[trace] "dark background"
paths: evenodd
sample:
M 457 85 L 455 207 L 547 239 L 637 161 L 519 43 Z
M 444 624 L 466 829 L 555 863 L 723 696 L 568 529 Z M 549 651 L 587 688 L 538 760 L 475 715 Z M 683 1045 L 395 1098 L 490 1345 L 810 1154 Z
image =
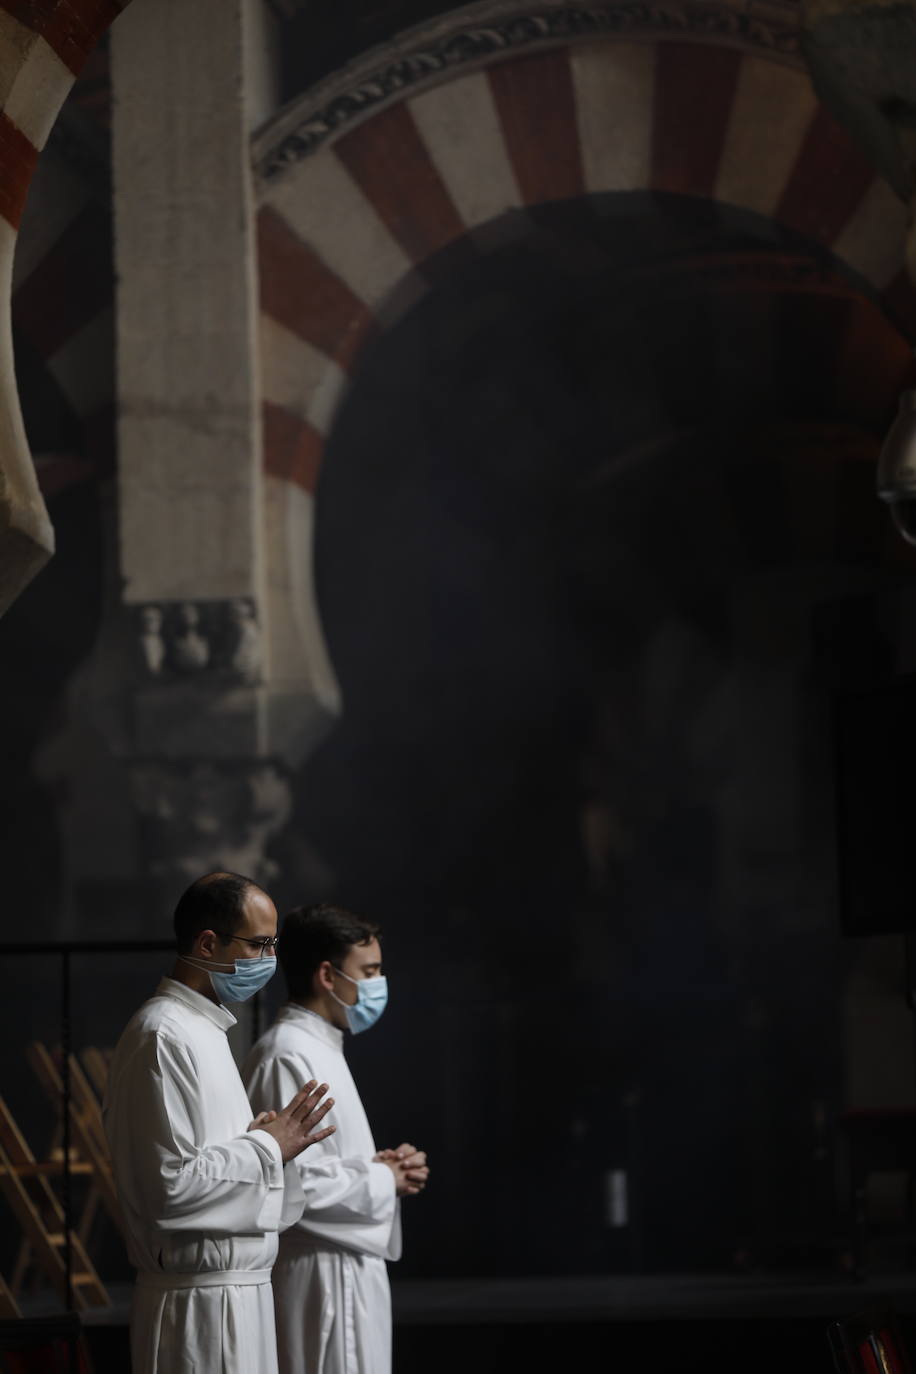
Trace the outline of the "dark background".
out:
M 875 758 L 888 745 L 885 714 L 866 710 L 842 738 L 845 791 L 837 792 L 837 703 L 884 689 L 913 670 L 906 628 L 914 588 L 911 564 L 892 544 L 873 493 L 875 447 L 890 418 L 837 385 L 837 308 L 827 293 L 783 290 L 780 263 L 820 284 L 838 269 L 805 244 L 756 220 L 658 196 L 620 196 L 540 212 L 522 235 L 511 221 L 488 252 L 450 261 L 448 278 L 365 355 L 330 442 L 316 501 L 319 600 L 345 712 L 295 779 L 295 816 L 274 847 L 279 907 L 328 896 L 381 921 L 392 1002 L 377 1030 L 352 1042 L 351 1058 L 380 1146 L 411 1139 L 431 1153 L 431 1188 L 409 1208 L 403 1276 L 837 1269 L 847 1238 L 836 1170 L 840 1114 L 849 1103 L 844 991 L 855 949 L 844 933 L 837 879 L 837 804 L 849 837 L 859 832 L 851 797 L 878 819 L 888 803 L 906 829 L 913 807 Z M 3 863 L 10 935 L 59 934 L 60 855 L 53 794 L 35 762 L 67 704 L 62 685 L 91 652 L 104 584 L 102 491 L 89 484 L 57 499 L 58 557 L 3 621 Z M 99 954 L 74 961 L 74 1042 L 110 1043 L 169 961 Z M 40 1138 L 50 1126 L 15 1047 L 34 1035 L 55 1038 L 59 1003 L 53 969 L 25 960 L 8 967 L 9 1097 Z M 168 910 L 130 909 L 126 886 L 123 931 L 136 937 L 168 934 Z M 763 307 L 742 291 L 745 255 L 773 279 Z M 611 1226 L 610 1175 L 625 1175 L 628 1224 Z M 855 858 L 858 910 L 874 875 L 869 845 Z M 724 289 L 698 285 L 701 260 Z

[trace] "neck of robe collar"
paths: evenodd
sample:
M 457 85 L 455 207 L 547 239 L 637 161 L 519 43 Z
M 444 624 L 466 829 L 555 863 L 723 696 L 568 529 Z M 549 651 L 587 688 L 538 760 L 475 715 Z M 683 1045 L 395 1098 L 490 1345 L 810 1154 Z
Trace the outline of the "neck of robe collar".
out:
M 296 1003 L 286 1003 L 278 1012 L 277 1021 L 292 1022 L 332 1047 L 342 1051 L 344 1039 L 344 1032 L 319 1014 Z
M 173 997 L 204 1016 L 223 1031 L 227 1031 L 236 1024 L 236 1017 L 222 1004 L 216 1003 L 182 983 L 169 977 L 163 977 L 157 989 L 156 995 Z

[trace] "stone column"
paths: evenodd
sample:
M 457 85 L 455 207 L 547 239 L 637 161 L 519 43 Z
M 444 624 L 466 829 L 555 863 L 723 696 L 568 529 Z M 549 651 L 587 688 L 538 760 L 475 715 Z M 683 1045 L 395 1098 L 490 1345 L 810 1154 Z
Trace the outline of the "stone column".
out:
M 112 62 L 115 103 L 113 146 L 116 239 L 121 565 L 127 603 L 225 602 L 242 596 L 261 602 L 260 511 L 260 436 L 257 405 L 255 261 L 246 102 L 245 21 L 241 0 L 161 0 L 133 7 L 113 35 Z
M 114 36 L 112 59 L 114 96 L 113 165 L 116 234 L 120 570 L 123 582 L 117 661 L 125 729 L 111 743 L 128 761 L 131 794 L 147 875 L 161 883 L 164 900 L 208 868 L 233 867 L 269 882 L 266 844 L 287 819 L 289 742 L 272 730 L 264 561 L 255 245 L 249 128 L 271 112 L 273 69 L 268 14 L 260 0 L 158 0 L 136 5 Z

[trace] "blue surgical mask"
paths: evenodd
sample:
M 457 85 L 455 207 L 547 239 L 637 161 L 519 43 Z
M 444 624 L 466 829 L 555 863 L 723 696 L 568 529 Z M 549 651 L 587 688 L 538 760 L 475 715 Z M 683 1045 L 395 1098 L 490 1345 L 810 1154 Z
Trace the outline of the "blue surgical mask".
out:
M 343 1002 L 332 990 L 331 995 L 344 1009 L 349 1029 L 355 1035 L 370 1028 L 379 1019 L 387 1004 L 388 996 L 386 976 L 381 976 L 365 979 L 355 979 L 335 968 L 338 974 L 357 986 L 357 1002 L 352 1005 Z
M 235 959 L 233 972 L 222 972 L 212 969 L 205 961 L 179 956 L 185 962 L 202 969 L 208 973 L 214 990 L 220 1001 L 238 1003 L 247 1000 L 264 987 L 276 971 L 277 961 L 275 957 L 263 957 L 248 959 Z

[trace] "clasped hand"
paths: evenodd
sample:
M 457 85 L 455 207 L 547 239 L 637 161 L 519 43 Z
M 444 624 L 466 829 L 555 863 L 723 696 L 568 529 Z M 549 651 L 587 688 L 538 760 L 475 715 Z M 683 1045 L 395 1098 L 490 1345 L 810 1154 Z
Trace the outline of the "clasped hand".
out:
M 310 1080 L 285 1107 L 278 1111 L 261 1112 L 249 1126 L 248 1130 L 262 1130 L 271 1135 L 278 1142 L 284 1164 L 294 1158 L 308 1147 L 330 1136 L 337 1129 L 333 1124 L 317 1131 L 318 1125 L 334 1104 L 334 1099 L 321 1100 L 328 1090 L 328 1084 L 317 1084 L 315 1080 Z
M 374 1157 L 375 1161 L 385 1163 L 395 1176 L 396 1190 L 398 1196 L 409 1196 L 419 1194 L 425 1186 L 429 1176 L 426 1153 L 408 1143 L 404 1143 L 395 1149 L 380 1150 Z

